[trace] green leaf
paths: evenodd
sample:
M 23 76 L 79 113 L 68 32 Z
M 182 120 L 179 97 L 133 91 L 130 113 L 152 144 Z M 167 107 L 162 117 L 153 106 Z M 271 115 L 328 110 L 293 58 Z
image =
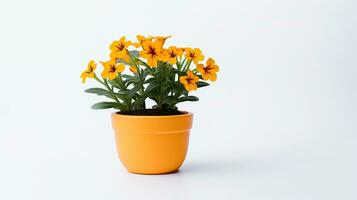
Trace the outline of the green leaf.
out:
M 123 104 L 116 102 L 101 102 L 97 103 L 91 106 L 91 108 L 95 110 L 104 109 L 114 108 L 118 109 L 122 111 L 126 110 L 125 104 L 124 106 Z
M 133 50 L 129 51 L 129 52 L 131 56 L 136 58 L 139 57 L 139 51 L 135 50 Z
M 127 87 L 131 85 L 132 84 L 137 84 L 141 81 L 137 80 L 134 79 L 132 80 L 125 81 L 125 86 Z
M 208 83 L 203 81 L 199 81 L 198 80 L 197 85 L 198 88 L 207 86 L 211 85 Z
M 127 78 L 123 81 L 126 86 L 128 86 L 133 83 L 140 83 L 139 77 L 129 77 L 131 78 Z
M 105 89 L 101 88 L 90 88 L 84 91 L 87 93 L 90 93 L 99 95 L 103 95 L 112 94 L 111 92 Z
M 145 93 L 149 92 L 157 87 L 161 86 L 160 85 L 160 82 L 156 81 L 152 81 L 154 82 L 151 82 L 148 86 L 145 91 Z
M 128 96 L 128 90 L 120 90 L 117 92 L 113 92 L 100 88 L 92 88 L 85 90 L 86 93 L 90 93 L 99 95 L 100 96 L 105 96 L 111 99 L 115 100 L 115 97 L 120 98 L 118 99 L 124 100 L 128 99 L 127 94 Z
M 139 85 L 135 85 L 133 88 L 128 91 L 128 95 L 131 97 L 133 96 L 140 90 L 141 86 Z
M 182 76 L 186 75 L 186 72 L 181 71 L 176 69 L 173 69 L 172 71 L 180 76 Z
M 144 69 L 142 74 L 144 78 L 145 78 L 153 72 L 154 71 L 150 68 L 146 68 L 145 71 Z
M 114 94 L 115 96 L 119 96 L 115 94 L 110 91 L 106 90 L 102 88 L 90 88 L 84 91 L 87 93 L 96 94 L 99 96 L 105 96 L 111 99 L 115 100 Z
M 144 95 L 143 95 L 141 96 L 140 96 L 137 98 L 133 104 L 133 108 L 137 110 L 141 110 L 145 109 L 146 105 L 145 107 L 145 99 L 148 98 Z
M 178 99 L 179 102 L 190 101 L 197 101 L 200 99 L 198 97 L 194 96 L 185 96 L 187 97 L 182 97 Z
M 117 63 L 120 64 L 121 63 L 127 65 L 129 65 L 129 63 L 124 60 L 120 59 L 117 59 Z
M 116 94 L 123 95 L 128 95 L 129 94 L 129 90 L 118 90 L 120 91 L 116 92 Z
M 175 105 L 179 102 L 177 98 L 174 96 L 166 96 L 163 101 L 162 103 L 164 104 L 168 104 L 170 108 L 171 107 Z
M 183 94 L 186 98 L 188 95 L 188 91 L 184 89 L 183 90 Z
M 124 74 L 120 75 L 124 78 L 129 79 L 127 78 L 131 79 L 135 77 L 130 75 Z
M 118 89 L 122 89 L 125 87 L 123 85 L 116 81 L 109 80 L 108 83 L 114 87 Z
M 152 77 L 150 78 L 146 80 L 145 80 L 143 84 L 146 84 L 154 81 L 156 79 Z
M 161 91 L 160 90 L 156 90 L 154 89 L 152 90 L 144 93 L 144 95 L 146 95 L 148 97 L 152 98 L 150 99 L 155 98 L 161 95 Z M 153 100 L 157 103 L 154 99 Z

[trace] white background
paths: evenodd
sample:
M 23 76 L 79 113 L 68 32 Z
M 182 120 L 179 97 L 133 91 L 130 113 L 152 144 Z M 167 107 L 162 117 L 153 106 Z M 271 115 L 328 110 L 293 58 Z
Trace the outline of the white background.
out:
M 352 200 L 357 199 L 356 119 L 357 105 L 356 30 L 357 20 L 355 0 L 313 0 L 187 1 L 82 1 L 0 0 L 0 86 L 1 90 L 0 107 L 0 199 L 4 200 L 123 199 L 275 199 L 305 199 L 335 199 Z M 94 85 L 94 81 L 89 80 L 87 85 L 82 85 L 79 76 L 90 59 L 107 60 L 109 43 L 123 35 L 133 40 L 136 34 L 157 35 L 173 35 L 168 44 L 200 47 L 205 55 L 214 57 L 221 67 L 217 83 L 193 93 L 200 97 L 200 101 L 181 105 L 180 109 L 193 112 L 195 116 L 187 159 L 179 173 L 155 176 L 134 175 L 125 171 L 116 155 L 110 120 L 110 111 L 92 111 L 90 105 L 103 99 L 83 93 L 86 88 Z

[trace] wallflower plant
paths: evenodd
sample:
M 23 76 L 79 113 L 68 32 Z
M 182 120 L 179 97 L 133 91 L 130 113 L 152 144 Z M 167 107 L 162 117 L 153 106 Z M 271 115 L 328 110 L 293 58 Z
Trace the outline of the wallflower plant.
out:
M 112 108 L 120 110 L 122 112 L 147 110 L 145 100 L 150 99 L 156 102 L 152 109 L 163 110 L 177 110 L 176 104 L 187 101 L 198 101 L 198 98 L 189 94 L 192 90 L 210 85 L 206 81 L 216 81 L 217 75 L 219 68 L 216 64 L 214 59 L 209 57 L 204 64 L 204 57 L 200 49 L 196 48 L 185 48 L 173 46 L 164 47 L 165 42 L 170 36 L 166 37 L 162 36 L 153 36 L 145 37 L 139 34 L 136 42 L 128 41 L 124 36 L 110 45 L 110 59 L 100 62 L 103 67 L 101 74 L 97 75 L 95 71 L 97 68 L 97 63 L 92 60 L 88 63 L 87 69 L 82 72 L 81 77 L 84 84 L 87 78 L 95 79 L 102 87 L 88 88 L 85 92 L 107 97 L 111 101 L 100 102 L 93 105 L 92 109 L 105 109 Z M 129 73 L 124 73 L 125 68 L 129 68 Z

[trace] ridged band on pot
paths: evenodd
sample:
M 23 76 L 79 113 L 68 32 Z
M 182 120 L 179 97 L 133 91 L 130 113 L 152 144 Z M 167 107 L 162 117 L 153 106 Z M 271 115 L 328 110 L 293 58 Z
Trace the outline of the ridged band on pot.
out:
M 145 116 L 125 115 L 116 113 L 112 113 L 112 124 L 115 131 L 116 146 L 120 160 L 129 172 L 144 174 L 159 174 L 177 171 L 184 161 L 186 156 L 189 140 L 189 134 L 192 126 L 193 114 L 191 113 L 186 113 L 181 115 L 159 116 Z

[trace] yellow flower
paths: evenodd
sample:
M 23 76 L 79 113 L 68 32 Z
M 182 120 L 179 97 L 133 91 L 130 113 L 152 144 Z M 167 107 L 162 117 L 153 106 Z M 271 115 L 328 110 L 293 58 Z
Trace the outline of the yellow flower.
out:
M 177 60 L 178 55 L 179 56 L 182 56 L 183 52 L 182 50 L 174 46 L 169 47 L 167 50 L 164 51 L 164 57 L 165 61 L 166 61 L 173 65 L 176 64 Z
M 85 83 L 87 77 L 88 78 L 93 78 L 95 75 L 94 71 L 95 71 L 97 64 L 92 60 L 88 63 L 87 68 L 87 69 L 83 71 L 80 77 L 82 78 L 82 83 Z
M 110 52 L 110 57 L 113 59 L 121 59 L 128 60 L 129 57 L 127 53 L 127 48 L 131 45 L 131 41 L 126 41 L 125 37 L 124 36 L 118 41 L 113 41 L 111 45 L 110 46 L 111 54 Z
M 161 44 L 159 41 L 153 41 L 155 42 L 149 41 L 144 41 L 142 46 L 144 50 L 140 51 L 140 56 L 147 59 L 147 64 L 152 67 L 156 67 L 157 66 L 157 62 L 163 59 Z
M 114 61 L 113 59 L 106 62 L 101 62 L 102 66 L 103 64 L 104 69 L 101 75 L 102 75 L 103 78 L 109 78 L 107 79 L 112 80 L 116 78 L 117 77 L 117 73 L 119 73 L 123 71 L 125 67 L 124 64 L 120 63 L 121 64 L 117 64 L 115 60 Z
M 137 69 L 136 66 L 130 66 L 129 70 L 134 73 L 137 73 Z
M 197 65 L 200 60 L 201 62 L 204 58 L 204 56 L 202 54 L 200 49 L 196 48 L 192 49 L 193 48 L 186 48 L 185 51 L 185 56 L 187 60 L 191 60 Z
M 187 76 L 181 76 L 179 79 L 180 81 L 184 86 L 187 91 L 196 90 L 197 88 L 197 84 L 195 83 L 199 81 L 199 77 L 195 75 L 192 71 L 189 70 L 187 73 Z
M 138 42 L 133 43 L 133 47 L 134 45 L 137 49 L 138 48 L 141 46 L 142 46 L 142 44 L 146 41 L 150 41 L 153 39 L 151 38 L 147 38 L 141 35 L 137 35 L 137 38 Z
M 215 81 L 217 79 L 217 75 L 215 74 L 219 71 L 219 67 L 215 64 L 215 60 L 211 58 L 209 58 L 206 62 L 206 66 L 205 66 L 202 64 L 198 64 L 197 67 L 197 71 L 201 73 L 201 75 L 204 80 L 208 80 Z

